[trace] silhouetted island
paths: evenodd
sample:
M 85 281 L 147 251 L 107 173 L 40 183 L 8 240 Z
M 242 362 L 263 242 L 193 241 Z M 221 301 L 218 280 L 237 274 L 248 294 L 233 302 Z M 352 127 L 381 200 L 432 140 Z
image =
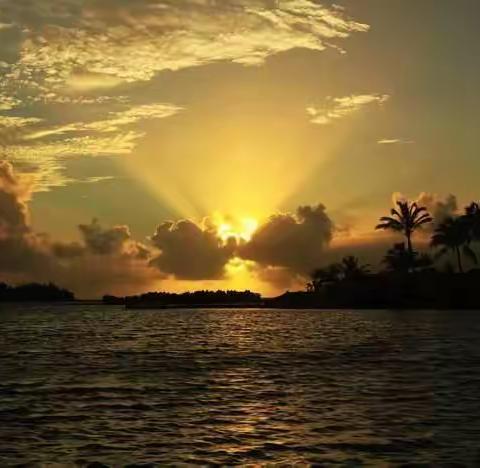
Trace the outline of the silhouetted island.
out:
M 107 295 L 103 297 L 103 302 L 107 304 L 120 304 L 124 305 L 128 308 L 177 308 L 228 307 L 244 308 L 247 307 L 262 307 L 263 301 L 260 294 L 249 291 L 211 291 L 201 290 L 203 291 L 187 292 L 179 294 L 164 292 L 151 292 L 136 296 L 122 297 L 111 296 Z
M 71 291 L 59 287 L 51 283 L 47 284 L 32 283 L 15 286 L 11 286 L 4 283 L 0 283 L 0 302 L 68 302 L 76 300 L 74 295 Z

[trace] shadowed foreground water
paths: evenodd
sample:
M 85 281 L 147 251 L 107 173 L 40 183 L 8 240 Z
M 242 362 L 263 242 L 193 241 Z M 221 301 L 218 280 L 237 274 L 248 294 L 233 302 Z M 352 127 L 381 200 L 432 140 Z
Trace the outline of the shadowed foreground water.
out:
M 345 466 L 421 463 L 437 466 L 451 462 L 471 466 L 480 465 L 480 312 L 399 312 L 223 310 L 125 311 L 118 307 L 2 306 L 0 310 L 0 465 L 56 463 L 84 466 L 97 461 L 109 465 L 183 463 L 187 464 L 300 463 L 339 464 Z

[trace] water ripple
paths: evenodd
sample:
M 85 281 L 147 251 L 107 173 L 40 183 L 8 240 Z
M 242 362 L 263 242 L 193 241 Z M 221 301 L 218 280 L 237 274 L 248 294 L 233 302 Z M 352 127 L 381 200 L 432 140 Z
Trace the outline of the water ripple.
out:
M 46 307 L 4 306 L 0 310 L 0 466 L 37 466 L 48 465 L 97 467 L 112 466 L 147 467 L 169 464 L 192 465 L 283 464 L 358 466 L 480 466 L 480 406 L 480 314 L 475 312 L 299 311 L 238 310 L 152 311 L 131 312 L 115 307 Z

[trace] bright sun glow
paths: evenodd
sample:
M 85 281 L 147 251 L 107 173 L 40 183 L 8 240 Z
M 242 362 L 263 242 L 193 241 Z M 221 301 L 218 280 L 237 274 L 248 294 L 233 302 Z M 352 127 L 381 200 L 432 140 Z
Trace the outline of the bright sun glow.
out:
M 217 215 L 215 222 L 219 236 L 225 243 L 230 238 L 234 238 L 238 240 L 249 241 L 258 227 L 258 221 L 252 218 L 245 218 L 235 219 L 230 217 L 228 218 L 221 217 Z

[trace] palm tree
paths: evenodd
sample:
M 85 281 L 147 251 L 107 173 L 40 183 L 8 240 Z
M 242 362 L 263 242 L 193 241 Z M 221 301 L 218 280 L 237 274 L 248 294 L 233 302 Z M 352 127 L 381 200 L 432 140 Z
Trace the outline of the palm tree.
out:
M 426 254 L 419 255 L 415 250 L 412 255 L 405 247 L 405 243 L 398 243 L 391 247 L 387 252 L 382 262 L 386 265 L 388 271 L 402 273 L 406 273 L 414 269 L 424 269 L 430 267 L 432 263 L 431 258 Z
M 472 240 L 480 240 L 480 203 L 473 202 L 465 208 L 465 214 L 463 217 L 467 223 L 469 227 L 470 233 L 472 237 Z
M 344 279 L 349 280 L 353 280 L 357 279 L 362 278 L 370 273 L 369 265 L 361 265 L 359 259 L 354 256 L 347 256 L 342 259 L 340 264 L 341 272 Z
M 307 291 L 312 292 L 316 292 L 322 289 L 323 286 L 340 282 L 344 280 L 354 280 L 362 278 L 370 273 L 369 269 L 369 265 L 361 265 L 359 259 L 353 256 L 347 256 L 342 259 L 340 263 L 333 263 L 323 268 L 316 269 L 311 275 L 311 282 L 307 283 Z
M 306 285 L 309 291 L 313 291 L 317 292 L 325 285 L 338 282 L 340 280 L 341 272 L 341 267 L 337 262 L 326 267 L 317 269 L 311 274 L 312 281 Z
M 407 241 L 407 249 L 411 259 L 413 260 L 414 256 L 414 252 L 412 244 L 412 236 L 414 232 L 424 225 L 433 221 L 433 219 L 428 212 L 426 207 L 419 207 L 416 202 L 411 203 L 407 201 L 396 201 L 397 208 L 391 209 L 391 216 L 388 216 L 380 218 L 381 223 L 376 226 L 376 229 L 389 230 L 403 233 Z
M 477 258 L 475 252 L 470 248 L 471 236 L 471 226 L 467 217 L 462 216 L 454 218 L 452 217 L 447 218 L 444 222 L 437 226 L 431 240 L 431 246 L 440 248 L 436 256 L 438 258 L 443 256 L 449 252 L 454 252 L 457 260 L 458 271 L 463 274 L 462 253 L 477 264 Z

